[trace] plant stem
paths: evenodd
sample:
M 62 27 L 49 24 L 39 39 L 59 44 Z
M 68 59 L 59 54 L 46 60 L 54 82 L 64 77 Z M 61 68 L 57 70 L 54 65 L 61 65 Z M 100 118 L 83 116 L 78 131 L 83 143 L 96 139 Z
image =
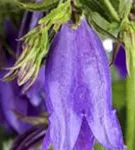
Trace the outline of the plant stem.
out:
M 127 133 L 126 138 L 126 142 L 128 150 L 134 150 L 135 148 L 135 68 L 133 67 L 133 63 L 130 63 L 130 74 L 127 78 L 127 83 L 126 88 L 127 94 L 126 92 L 127 97 L 126 101 L 127 99 L 127 126 L 126 131 L 127 129 L 126 135 Z

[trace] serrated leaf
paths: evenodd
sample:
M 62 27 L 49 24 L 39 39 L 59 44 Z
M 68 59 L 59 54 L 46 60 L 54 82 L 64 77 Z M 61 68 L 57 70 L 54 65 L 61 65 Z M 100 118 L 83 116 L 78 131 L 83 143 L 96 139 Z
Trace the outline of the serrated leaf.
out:
M 43 0 L 42 2 L 36 3 L 25 3 L 18 1 L 16 3 L 17 5 L 25 9 L 32 11 L 45 11 L 54 7 L 57 6 L 57 5 L 59 1 L 60 0 Z

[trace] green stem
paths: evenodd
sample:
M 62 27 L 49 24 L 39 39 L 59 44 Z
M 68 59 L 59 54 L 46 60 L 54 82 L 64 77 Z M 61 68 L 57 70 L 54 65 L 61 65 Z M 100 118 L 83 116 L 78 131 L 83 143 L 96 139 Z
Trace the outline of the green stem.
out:
M 104 4 L 110 13 L 110 14 L 113 18 L 115 20 L 119 22 L 119 20 L 120 20 L 118 15 L 115 9 L 109 0 L 101 0 L 102 4 L 103 2 Z
M 135 68 L 133 67 L 133 63 L 130 63 L 130 74 L 127 79 L 127 84 L 126 88 L 127 92 L 127 100 L 126 98 L 127 102 L 127 126 L 126 130 L 127 128 L 126 142 L 128 150 L 134 150 L 135 148 Z

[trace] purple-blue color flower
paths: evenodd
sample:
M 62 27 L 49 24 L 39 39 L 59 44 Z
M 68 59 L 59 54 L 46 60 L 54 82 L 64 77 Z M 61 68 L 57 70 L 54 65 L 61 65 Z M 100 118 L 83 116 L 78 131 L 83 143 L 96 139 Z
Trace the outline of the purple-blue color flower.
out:
M 9 127 L 15 130 L 19 133 L 22 133 L 28 129 L 31 125 L 25 122 L 18 119 L 14 111 L 21 113 L 25 116 L 37 116 L 44 111 L 45 111 L 45 107 L 44 103 L 43 103 L 45 99 L 43 90 L 44 84 L 44 72 L 45 66 L 43 66 L 40 71 L 39 75 L 37 79 L 33 85 L 27 92 L 26 94 L 22 95 L 21 92 L 21 87 L 18 86 L 15 80 L 11 82 L 0 82 L 0 100 L 1 116 L 0 123 L 4 125 L 4 127 Z M 16 43 L 17 33 L 19 38 L 21 36 L 28 31 L 28 27 L 25 26 L 29 26 L 29 30 L 31 30 L 36 24 L 37 26 L 38 19 L 44 14 L 42 13 L 36 12 L 30 15 L 27 11 L 24 15 L 24 16 L 20 30 L 15 29 L 11 20 L 6 20 L 5 23 L 5 30 L 8 31 L 6 36 L 7 38 L 7 42 L 12 50 L 19 53 L 20 51 L 19 45 Z M 1 52 L 3 61 L 1 59 L 1 61 L 5 63 L 0 67 L 8 67 L 10 66 L 14 63 L 15 59 L 9 54 L 7 56 L 7 51 L 1 48 Z M 4 77 L 5 71 L 0 68 L 0 77 Z M 28 19 L 30 20 L 32 21 L 28 22 Z
M 75 146 L 74 150 L 83 150 L 81 149 L 87 150 L 91 150 L 94 144 L 94 137 L 91 131 L 87 122 L 85 118 L 83 118 L 83 120 L 79 135 L 76 143 Z
M 125 78 L 127 75 L 126 61 L 125 51 L 123 47 L 124 46 L 120 46 L 119 50 L 116 56 L 114 63 L 118 70 L 121 76 L 121 77 Z
M 55 37 L 47 59 L 46 67 L 45 72 L 45 79 L 46 101 L 49 114 L 49 127 L 48 132 L 43 144 L 42 150 L 47 150 L 48 145 L 52 144 L 55 150 L 74 150 L 72 149 L 81 150 L 88 150 L 92 149 L 94 139 L 100 143 L 106 148 L 110 150 L 118 150 L 123 149 L 123 142 L 121 130 L 119 123 L 117 119 L 115 110 L 113 110 L 112 106 L 111 83 L 108 61 L 106 56 L 102 45 L 98 37 L 92 29 L 85 20 L 82 20 L 80 26 L 76 29 L 72 29 L 70 23 L 63 25 L 59 33 Z M 85 139 L 80 139 L 83 137 Z
M 31 104 L 33 104 L 33 106 L 37 106 L 40 105 L 45 98 L 44 91 L 44 82 L 45 78 L 44 80 L 45 65 L 43 65 L 40 70 L 37 78 L 33 85 L 28 90 L 26 93 L 27 96 L 30 100 Z M 38 20 L 43 16 L 43 13 L 41 12 L 33 12 L 31 17 L 31 21 L 29 25 L 29 30 L 31 30 L 38 24 Z M 25 14 L 24 17 L 26 17 L 25 15 L 27 14 Z M 37 0 L 38 3 L 39 0 Z
M 10 127 L 19 133 L 22 133 L 31 127 L 31 125 L 22 120 L 18 118 L 15 112 L 21 113 L 22 115 L 27 116 L 37 116 L 45 111 L 45 107 L 43 103 L 43 99 L 42 102 L 40 99 L 40 104 L 39 104 L 35 106 L 31 103 L 29 102 L 33 100 L 34 100 L 32 96 L 31 99 L 29 99 L 24 95 L 21 94 L 21 90 L 18 86 L 15 79 L 15 81 L 9 82 L 0 82 L 0 106 L 2 114 L 3 120 L 0 122 L 6 127 Z M 37 98 L 41 99 L 40 97 Z
M 4 82 L 0 82 L 0 104 L 4 117 L 4 118 L 8 124 L 8 125 L 14 129 L 18 132 L 21 133 L 27 129 L 28 129 L 29 125 L 25 123 L 24 122 L 19 120 L 15 114 L 15 111 L 17 111 L 23 114 L 24 115 L 26 115 L 28 112 L 28 99 L 24 98 L 26 97 L 22 97 L 19 95 L 20 93 L 18 90 L 18 88 L 15 82 L 9 83 Z
M 44 84 L 45 82 L 44 83 L 45 79 L 44 73 L 45 71 L 45 65 L 43 65 L 40 70 L 39 74 L 35 82 L 34 83 L 26 93 L 26 94 L 30 101 L 33 106 L 37 106 L 41 104 L 43 101 L 44 100 L 45 100 Z

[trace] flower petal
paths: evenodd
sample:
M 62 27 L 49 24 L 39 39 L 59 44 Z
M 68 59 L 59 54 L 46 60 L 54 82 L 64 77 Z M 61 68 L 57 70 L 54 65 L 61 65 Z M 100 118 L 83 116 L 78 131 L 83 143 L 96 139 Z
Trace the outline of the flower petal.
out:
M 51 143 L 54 147 L 55 150 L 72 150 L 79 134 L 82 121 L 84 116 L 88 122 L 88 123 L 93 134 L 98 141 L 108 149 L 118 149 L 123 148 L 122 134 L 121 133 L 120 127 L 111 105 L 111 81 L 109 71 L 109 67 L 107 59 L 102 45 L 99 39 L 92 29 L 88 25 L 86 21 L 82 21 L 80 26 L 76 29 L 70 29 L 70 23 L 63 25 L 59 33 L 56 35 L 51 48 L 49 54 L 47 61 L 45 74 L 46 92 L 46 99 L 48 110 L 50 114 L 50 120 L 49 131 Z
M 80 31 L 80 34 L 82 34 L 87 42 L 80 43 L 80 49 L 85 49 L 85 51 L 90 54 L 87 56 L 87 61 L 86 60 L 86 59 L 82 58 L 83 66 L 83 76 L 85 83 L 86 81 L 86 86 L 89 90 L 87 102 L 87 108 L 85 108 L 86 114 L 86 118 L 93 134 L 98 141 L 104 146 L 109 149 L 118 150 L 123 148 L 124 147 L 121 130 L 116 116 L 113 110 L 112 111 L 111 97 L 112 99 L 111 90 L 111 82 L 109 70 L 108 61 L 103 48 L 102 44 L 97 36 L 91 28 L 85 23 L 83 23 L 82 26 L 83 29 L 81 31 L 85 34 L 83 35 Z M 87 62 L 88 63 L 86 64 L 83 62 Z
M 29 125 L 23 122 L 18 119 L 14 112 L 15 110 L 20 112 L 21 113 L 25 115 L 27 114 L 27 107 L 28 109 L 27 99 L 23 98 L 22 99 L 19 95 L 19 93 L 16 88 L 15 82 L 10 83 L 6 83 L 0 82 L 0 102 L 1 108 L 3 112 L 5 119 L 11 127 L 17 131 L 17 132 L 21 133 L 30 127 L 29 126 Z
M 126 61 L 125 51 L 123 47 L 121 45 L 119 49 L 119 50 L 114 63 L 118 70 L 121 76 L 121 77 L 125 78 L 127 74 Z
M 72 150 L 74 146 L 80 131 L 82 121 L 82 117 L 78 116 L 74 111 L 72 108 L 73 103 L 71 90 L 72 78 L 72 72 L 73 68 L 72 63 L 72 53 L 71 53 L 74 47 L 71 49 L 70 45 L 72 45 L 72 40 L 67 40 L 68 35 L 69 36 L 65 30 L 65 27 L 62 27 L 60 33 L 56 36 L 49 54 L 48 61 L 46 65 L 46 76 L 45 80 L 46 94 L 46 101 L 49 113 L 50 113 L 50 117 L 49 118 L 50 122 L 49 127 L 49 131 L 51 143 L 54 147 L 55 150 Z M 74 35 L 72 36 L 68 38 L 74 39 Z M 64 51 L 65 48 L 65 53 Z
M 94 142 L 94 137 L 91 131 L 87 122 L 85 118 L 84 117 L 83 122 L 81 128 L 81 130 L 79 134 L 79 136 L 76 143 L 74 150 L 92 150 Z

